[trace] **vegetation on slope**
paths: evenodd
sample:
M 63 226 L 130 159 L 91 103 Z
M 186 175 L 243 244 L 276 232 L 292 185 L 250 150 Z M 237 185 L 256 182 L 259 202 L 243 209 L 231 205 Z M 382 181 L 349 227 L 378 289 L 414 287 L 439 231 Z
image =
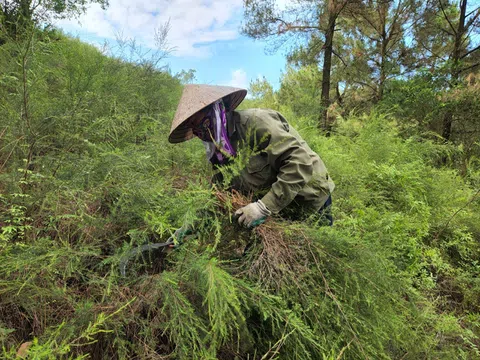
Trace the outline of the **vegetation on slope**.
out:
M 463 178 L 456 169 L 441 166 L 443 157 L 455 155 L 458 149 L 409 131 L 390 114 L 378 110 L 339 118 L 329 138 L 317 131 L 316 118 L 291 108 L 287 98 L 267 92 L 243 104 L 278 108 L 325 161 L 335 181 L 334 207 L 335 227 L 319 227 L 314 217 L 298 223 L 274 217 L 254 231 L 237 228 L 230 214 L 247 199 L 211 187 L 203 148 L 197 140 L 180 145 L 168 145 L 167 134 L 181 90 L 180 80 L 168 73 L 154 68 L 149 63 L 133 64 L 106 56 L 91 46 L 54 32 L 37 34 L 24 41 L 9 42 L 0 47 L 0 229 L 0 337 L 3 358 L 15 358 L 20 345 L 31 340 L 29 358 L 111 358 L 330 359 L 455 359 L 480 357 L 479 278 L 480 203 L 478 190 L 479 172 L 472 166 Z M 195 233 L 173 252 L 133 263 L 126 278 L 119 277 L 118 264 L 123 254 L 136 245 L 164 240 L 183 224 L 195 226 Z M 299 93 L 299 102 L 309 95 Z

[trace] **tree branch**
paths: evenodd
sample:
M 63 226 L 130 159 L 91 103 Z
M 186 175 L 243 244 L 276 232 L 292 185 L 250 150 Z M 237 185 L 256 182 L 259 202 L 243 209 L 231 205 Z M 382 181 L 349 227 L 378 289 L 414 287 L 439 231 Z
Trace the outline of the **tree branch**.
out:
M 476 67 L 480 66 L 480 62 L 478 62 L 474 64 L 462 69 L 458 70 L 457 73 L 459 74 L 466 71 L 470 70 Z
M 31 5 L 31 9 L 32 13 L 41 5 L 42 1 L 38 1 L 38 3 L 34 4 L 33 2 Z
M 454 36 L 456 35 L 452 33 L 446 29 L 445 29 L 442 27 L 440 27 L 440 31 L 441 31 L 449 35 L 450 36 Z
M 463 38 L 461 42 L 461 46 L 462 45 L 469 40 L 471 40 L 470 36 L 472 33 L 474 29 L 475 31 L 476 26 L 470 26 L 470 29 L 466 28 L 466 30 L 469 32 L 464 36 L 463 37 Z
M 321 27 L 316 26 L 312 26 L 304 25 L 306 26 L 298 25 L 293 25 L 279 18 L 272 18 L 273 22 L 279 22 L 284 25 L 284 29 L 279 28 L 277 31 L 278 34 L 281 34 L 291 30 L 317 30 L 322 31 Z
M 419 43 L 422 47 L 425 50 L 431 53 L 431 55 L 443 61 L 445 61 L 447 60 L 443 57 L 437 54 L 430 49 L 421 41 L 419 41 Z
M 400 14 L 400 10 L 402 3 L 402 1 L 400 0 L 399 2 L 390 26 L 388 30 L 385 32 L 388 34 L 387 36 L 387 40 L 388 42 L 391 38 L 393 33 L 393 30 L 395 26 L 397 21 Z
M 323 30 L 319 27 L 313 26 L 294 26 L 290 25 L 287 30 L 296 30 L 300 29 L 301 30 L 317 30 L 321 31 Z
M 336 9 L 336 15 L 338 16 L 343 10 L 346 6 L 351 0 L 346 0 L 341 4 L 340 5 L 339 9 Z
M 363 35 L 365 36 L 373 42 L 377 43 L 381 42 L 381 39 L 375 38 L 368 35 Z
M 471 13 L 466 14 L 466 17 L 470 17 L 469 16 L 477 11 L 480 11 L 480 7 L 479 7 L 475 9 L 470 12 Z
M 444 6 L 443 5 L 442 0 L 438 0 L 439 4 L 445 19 L 446 19 L 448 23 L 453 31 L 453 34 L 456 35 L 457 33 L 455 29 L 450 20 L 445 12 Z
M 362 13 L 364 12 L 360 12 L 360 16 L 366 20 L 369 25 L 381 36 L 381 32 L 377 29 L 374 23 L 364 14 Z
M 347 65 L 343 58 L 334 50 L 332 49 L 333 54 L 341 60 L 341 61 L 344 65 L 346 67 Z
M 477 13 L 469 19 L 465 26 L 466 29 L 468 29 L 480 15 L 480 8 L 478 8 L 477 11 Z M 469 16 L 471 14 L 470 12 Z M 466 17 L 468 17 L 467 15 Z
M 375 94 L 377 93 L 377 89 L 371 85 L 362 81 L 356 80 L 354 80 L 354 82 L 364 86 L 366 86 L 372 89 L 375 93 Z
M 399 36 L 401 37 L 396 37 L 395 39 L 391 39 L 386 45 L 386 51 L 387 53 L 391 51 L 402 39 L 403 41 L 403 37 Z
M 311 56 L 311 52 L 312 54 L 315 50 L 316 52 L 317 47 L 321 45 L 320 50 L 323 48 L 324 44 L 324 42 L 320 40 L 316 42 L 315 42 L 310 46 L 307 49 L 307 56 Z
M 436 234 L 434 240 L 438 240 L 440 236 L 447 228 L 449 224 L 458 213 L 459 213 L 471 204 L 480 194 L 480 188 L 464 206 L 460 208 L 450 217 L 442 228 Z
M 466 57 L 473 53 L 474 52 L 478 50 L 480 50 L 480 45 L 476 47 L 466 53 L 460 57 L 460 61 L 461 60 Z

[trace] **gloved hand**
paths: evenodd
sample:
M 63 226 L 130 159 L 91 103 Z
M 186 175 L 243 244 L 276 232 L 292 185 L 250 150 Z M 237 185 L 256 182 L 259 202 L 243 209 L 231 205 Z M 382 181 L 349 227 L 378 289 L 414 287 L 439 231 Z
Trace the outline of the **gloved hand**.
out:
M 183 225 L 185 226 L 183 226 L 175 231 L 174 233 L 174 237 L 179 241 L 183 240 L 184 237 L 192 233 L 190 227 Z
M 239 216 L 238 221 L 239 224 L 247 227 L 252 228 L 257 226 L 264 222 L 267 216 L 271 215 L 271 211 L 269 211 L 262 201 L 258 199 L 258 201 L 249 204 L 237 210 L 235 213 L 236 216 Z
M 175 248 L 179 246 L 184 238 L 189 235 L 193 233 L 191 227 L 187 225 L 183 225 L 183 226 L 175 231 L 172 237 L 168 239 L 171 240 L 175 241 L 175 244 L 169 245 L 169 247 L 175 247 Z

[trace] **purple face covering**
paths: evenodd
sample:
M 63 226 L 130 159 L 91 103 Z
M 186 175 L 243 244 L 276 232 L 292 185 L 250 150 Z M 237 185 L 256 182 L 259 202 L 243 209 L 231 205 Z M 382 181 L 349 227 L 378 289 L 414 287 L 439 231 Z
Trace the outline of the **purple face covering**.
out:
M 227 126 L 226 112 L 222 99 L 213 104 L 207 116 L 196 131 L 199 134 L 196 134 L 203 142 L 206 149 L 207 159 L 214 164 L 225 164 L 228 160 L 228 158 L 236 156 L 236 151 L 232 146 L 228 137 Z

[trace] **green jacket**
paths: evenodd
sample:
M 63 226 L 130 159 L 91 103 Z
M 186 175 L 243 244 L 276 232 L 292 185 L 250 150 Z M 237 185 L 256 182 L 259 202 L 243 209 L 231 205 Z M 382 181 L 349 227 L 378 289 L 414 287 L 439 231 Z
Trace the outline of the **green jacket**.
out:
M 282 115 L 274 110 L 260 109 L 249 109 L 247 110 L 234 111 L 228 123 L 228 131 L 231 144 L 238 152 L 245 146 L 254 151 L 247 164 L 238 177 L 234 179 L 232 186 L 244 192 L 253 192 L 264 196 L 260 199 L 273 214 L 278 213 L 287 207 L 292 208 L 300 207 L 306 210 L 315 211 L 321 208 L 333 190 L 334 185 L 323 162 L 301 137 L 295 129 L 290 126 Z

